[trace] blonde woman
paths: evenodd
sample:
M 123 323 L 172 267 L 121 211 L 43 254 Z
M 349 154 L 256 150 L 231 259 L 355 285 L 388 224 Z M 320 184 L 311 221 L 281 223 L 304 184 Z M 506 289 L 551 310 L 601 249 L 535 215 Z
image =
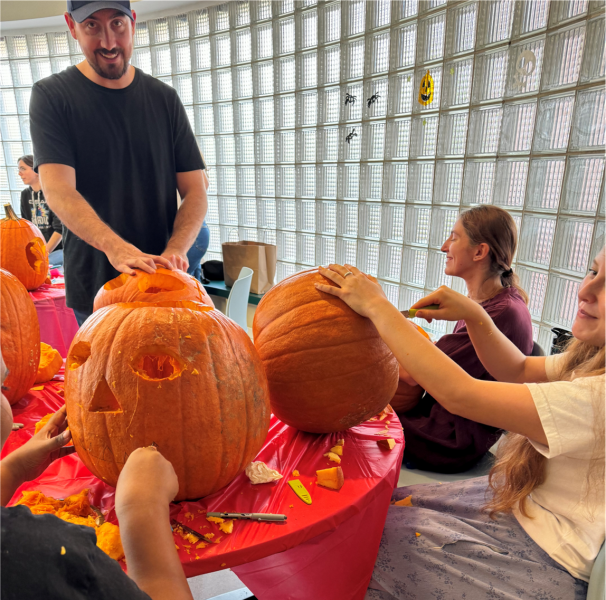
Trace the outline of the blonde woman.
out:
M 441 288 L 417 303 L 416 308 L 436 303 L 440 309 L 417 313 L 424 319 L 464 320 L 479 358 L 496 381 L 475 380 L 427 340 L 420 340 L 395 307 L 389 303 L 376 281 L 350 266 L 332 265 L 320 272 L 338 287 L 318 284 L 318 289 L 341 298 L 361 315 L 370 318 L 403 367 L 451 413 L 510 431 L 490 476 L 449 484 L 418 485 L 396 490 L 395 502 L 410 497 L 411 506 L 391 506 L 367 599 L 464 599 L 469 600 L 533 598 L 539 600 L 584 600 L 591 568 L 605 538 L 604 492 L 605 316 L 605 256 L 602 248 L 578 291 L 578 311 L 572 328 L 574 339 L 564 354 L 547 357 L 526 357 L 500 332 L 480 305 L 448 288 Z

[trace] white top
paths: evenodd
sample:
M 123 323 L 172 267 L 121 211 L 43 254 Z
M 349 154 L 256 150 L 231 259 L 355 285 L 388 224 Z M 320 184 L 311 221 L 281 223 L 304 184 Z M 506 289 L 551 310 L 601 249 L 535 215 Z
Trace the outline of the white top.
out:
M 603 444 L 598 447 L 596 443 L 596 421 L 595 406 L 601 406 L 601 419 L 604 419 L 605 389 L 605 376 L 583 377 L 570 381 L 555 381 L 564 354 L 546 357 L 546 371 L 549 383 L 526 384 L 532 395 L 548 441 L 548 446 L 531 441 L 536 450 L 548 458 L 545 482 L 534 490 L 527 501 L 527 511 L 533 518 L 524 517 L 516 507 L 513 511 L 521 526 L 537 544 L 576 578 L 588 581 L 594 561 L 605 539 L 605 512 L 604 483 L 587 493 L 587 477 L 591 459 L 596 457 L 603 462 L 605 453 Z

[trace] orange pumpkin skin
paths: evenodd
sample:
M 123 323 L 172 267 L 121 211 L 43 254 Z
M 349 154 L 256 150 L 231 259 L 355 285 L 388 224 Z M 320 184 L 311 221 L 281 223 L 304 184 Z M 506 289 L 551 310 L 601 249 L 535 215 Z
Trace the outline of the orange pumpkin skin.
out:
M 303 431 L 318 433 L 337 432 L 359 424 L 380 412 L 389 402 L 396 391 L 398 380 L 398 363 L 370 320 L 360 316 L 338 298 L 319 291 L 314 286 L 315 282 L 334 285 L 313 269 L 296 274 L 282 281 L 265 294 L 256 311 L 253 323 L 254 342 L 267 374 L 272 412 L 282 421 Z
M 221 489 L 241 473 L 261 448 L 269 429 L 270 409 L 266 377 L 253 345 L 245 332 L 221 313 L 199 303 L 184 301 L 153 304 L 141 303 L 119 303 L 96 311 L 80 329 L 72 342 L 66 363 L 65 398 L 70 429 L 80 458 L 97 477 L 114 486 L 127 457 L 137 448 L 154 444 L 175 469 L 179 482 L 178 500 L 203 497 Z
M 29 221 L 18 218 L 11 206 L 7 204 L 5 208 L 7 216 L 0 221 L 0 268 L 7 270 L 20 280 L 27 290 L 34 290 L 41 286 L 46 280 L 49 268 L 48 255 L 43 235 L 38 228 Z
M 157 267 L 156 273 L 152 274 L 137 270 L 135 275 L 122 274 L 107 283 L 99 289 L 94 301 L 94 311 L 106 306 L 122 302 L 155 302 L 190 300 L 201 303 L 214 309 L 214 304 L 198 280 L 185 272 L 178 270 L 170 270 L 163 267 Z
M 28 292 L 23 285 L 17 278 L 7 271 L 0 269 L 0 332 L 2 347 L 2 355 L 9 372 L 4 383 L 6 389 L 4 393 L 11 405 L 19 401 L 29 390 L 34 384 L 40 360 L 40 334 L 38 318 L 35 306 Z
M 50 381 L 58 372 L 63 364 L 63 359 L 58 351 L 47 344 L 40 342 L 40 361 L 35 380 L 35 383 L 44 383 Z

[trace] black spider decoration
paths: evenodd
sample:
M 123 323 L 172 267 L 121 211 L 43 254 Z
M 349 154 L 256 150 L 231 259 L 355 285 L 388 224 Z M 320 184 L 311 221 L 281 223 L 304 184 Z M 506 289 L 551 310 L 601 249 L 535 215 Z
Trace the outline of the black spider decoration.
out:
M 376 93 L 367 99 L 367 106 L 368 108 L 380 98 L 380 94 Z
M 346 93 L 345 100 L 345 105 L 352 104 L 354 104 L 357 98 L 357 97 L 349 93 Z
M 349 145 L 355 136 L 356 138 L 358 134 L 356 133 L 355 128 L 346 136 L 346 141 Z

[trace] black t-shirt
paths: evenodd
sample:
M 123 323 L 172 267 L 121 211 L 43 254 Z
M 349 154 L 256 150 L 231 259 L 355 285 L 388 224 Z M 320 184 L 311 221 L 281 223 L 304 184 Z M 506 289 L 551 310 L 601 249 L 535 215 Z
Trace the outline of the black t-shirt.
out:
M 138 587 L 122 570 L 119 564 L 96 546 L 96 535 L 93 528 L 68 523 L 53 515 L 33 515 L 25 505 L 1 509 L 1 530 L 0 549 L 2 569 L 1 586 L 1 600 L 150 600 L 149 596 Z
M 175 90 L 164 83 L 136 69 L 134 80 L 127 88 L 115 90 L 96 85 L 74 66 L 38 82 L 33 86 L 30 103 L 30 121 L 36 171 L 41 164 L 52 163 L 72 166 L 76 172 L 76 188 L 98 214 L 118 235 L 144 252 L 158 255 L 163 252 L 171 235 L 177 210 L 177 173 L 203 169 L 204 165 L 185 110 Z M 64 258 L 67 303 L 69 307 L 91 313 L 95 294 L 104 283 L 118 275 L 103 253 L 93 248 L 67 229 L 64 241 Z
M 22 191 L 20 201 L 21 216 L 36 225 L 43 235 L 47 242 L 55 231 L 62 235 L 62 223 L 55 213 L 51 211 L 46 202 L 42 191 L 35 192 L 30 186 Z M 62 249 L 62 241 L 53 249 L 58 250 Z

